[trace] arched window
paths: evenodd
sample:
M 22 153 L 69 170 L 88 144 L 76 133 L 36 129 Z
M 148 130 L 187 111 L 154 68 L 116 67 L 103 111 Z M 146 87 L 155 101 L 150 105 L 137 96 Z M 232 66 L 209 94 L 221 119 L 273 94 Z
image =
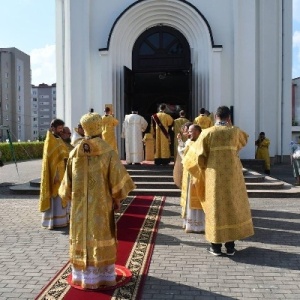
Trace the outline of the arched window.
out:
M 157 26 L 149 29 L 142 33 L 135 43 L 133 49 L 133 71 L 149 71 L 183 69 L 188 69 L 190 64 L 190 48 L 188 42 L 182 34 L 174 28 L 166 26 Z

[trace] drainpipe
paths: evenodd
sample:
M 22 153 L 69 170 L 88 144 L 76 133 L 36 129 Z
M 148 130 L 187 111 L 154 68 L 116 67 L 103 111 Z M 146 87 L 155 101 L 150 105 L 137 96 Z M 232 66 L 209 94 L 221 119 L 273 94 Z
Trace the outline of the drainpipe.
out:
M 284 104 L 284 88 L 283 90 L 284 84 L 284 67 L 283 69 L 284 63 L 284 34 L 283 36 L 284 30 L 284 0 L 282 0 L 281 3 L 281 47 L 281 52 L 282 50 L 281 57 L 281 146 L 281 163 L 283 163 L 283 120 L 284 112 L 283 114 Z

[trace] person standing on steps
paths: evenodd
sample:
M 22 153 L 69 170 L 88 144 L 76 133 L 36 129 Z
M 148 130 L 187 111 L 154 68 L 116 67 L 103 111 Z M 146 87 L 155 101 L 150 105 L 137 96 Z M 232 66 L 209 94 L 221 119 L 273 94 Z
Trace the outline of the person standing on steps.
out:
M 210 117 L 206 115 L 206 111 L 205 108 L 201 108 L 200 111 L 199 116 L 194 119 L 194 124 L 196 124 L 200 126 L 202 130 L 210 127 L 214 124 L 213 123 Z
M 122 138 L 125 138 L 125 142 L 126 164 L 140 164 L 144 160 L 143 137 L 143 133 L 147 128 L 148 124 L 144 117 L 140 116 L 137 110 L 133 109 L 131 114 L 125 116 L 122 129 Z
M 250 207 L 240 159 L 238 155 L 239 151 L 247 144 L 248 135 L 239 128 L 231 124 L 230 109 L 226 106 L 220 106 L 217 110 L 215 115 L 216 125 L 202 131 L 198 139 L 190 148 L 188 152 L 183 159 L 183 165 L 193 177 L 200 179 L 203 172 L 204 173 L 205 183 L 205 200 L 201 203 L 205 214 L 205 237 L 212 244 L 207 250 L 213 255 L 219 256 L 222 255 L 222 243 L 225 243 L 226 254 L 230 256 L 234 255 L 236 251 L 235 246 L 235 241 L 252 236 L 254 233 Z
M 110 108 L 109 107 L 105 107 L 105 115 L 102 116 L 102 139 L 105 141 L 118 153 L 117 143 L 115 133 L 115 128 L 119 123 L 119 122 L 114 116 Z
M 165 165 L 169 164 L 171 159 L 170 146 L 171 142 L 169 132 L 168 133 L 169 128 L 173 123 L 173 118 L 169 114 L 165 113 L 166 108 L 166 104 L 161 104 L 159 108 L 159 112 L 151 115 L 152 123 L 151 131 L 155 140 L 155 158 L 154 163 L 157 165 Z
M 255 145 L 257 146 L 255 158 L 264 160 L 264 164 L 265 174 L 270 175 L 270 160 L 269 149 L 270 141 L 269 139 L 265 137 L 265 133 L 264 132 L 260 132 L 258 139 L 255 141 Z
M 183 141 L 184 143 L 187 139 L 181 134 L 182 130 L 182 126 L 186 123 L 190 121 L 185 117 L 185 111 L 183 110 L 182 109 L 179 113 L 179 118 L 175 119 L 173 124 L 174 138 L 174 160 L 178 159 L 177 158 L 177 152 L 178 144 L 177 135 L 180 134 Z

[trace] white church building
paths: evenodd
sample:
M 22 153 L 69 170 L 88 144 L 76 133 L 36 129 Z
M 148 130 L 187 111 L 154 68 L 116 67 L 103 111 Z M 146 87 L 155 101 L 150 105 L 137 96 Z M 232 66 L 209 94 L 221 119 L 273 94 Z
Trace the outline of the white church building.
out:
M 228 105 L 232 109 L 233 124 L 245 130 L 249 135 L 249 143 L 240 153 L 241 158 L 252 159 L 255 155 L 255 141 L 262 130 L 271 141 L 270 156 L 280 160 L 288 156 L 292 122 L 291 95 L 292 33 L 292 0 L 157 0 L 108 0 L 56 0 L 57 102 L 57 116 L 65 121 L 68 126 L 75 127 L 81 116 L 91 109 L 103 115 L 105 105 L 112 105 L 114 114 L 120 122 L 116 131 L 120 152 L 123 153 L 123 142 L 120 137 L 122 124 L 125 115 L 134 107 L 149 121 L 150 116 L 157 111 L 157 106 L 161 103 L 165 103 L 174 111 L 184 109 L 190 119 L 194 119 L 202 106 L 213 113 L 221 105 Z

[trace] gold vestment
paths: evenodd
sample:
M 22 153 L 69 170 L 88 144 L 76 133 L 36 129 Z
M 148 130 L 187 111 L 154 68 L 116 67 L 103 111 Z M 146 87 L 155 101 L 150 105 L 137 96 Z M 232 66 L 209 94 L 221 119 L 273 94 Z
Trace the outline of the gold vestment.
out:
M 201 168 L 205 173 L 205 201 L 201 202 L 203 208 L 205 213 L 205 227 L 206 239 L 213 243 L 220 243 L 237 240 L 248 237 L 254 234 L 251 213 L 242 168 L 241 162 L 238 155 L 239 150 L 247 144 L 248 135 L 237 127 L 231 126 L 214 126 L 207 129 L 203 130 L 198 139 L 190 148 L 187 154 L 183 159 L 183 166 L 195 177 L 199 178 Z
M 258 143 L 255 157 L 257 159 L 263 159 L 265 162 L 265 170 L 270 170 L 270 159 L 269 150 L 270 140 L 266 138 L 262 141 L 261 141 Z
M 65 172 L 65 163 L 67 159 L 69 154 L 69 150 L 64 142 L 60 137 L 56 137 L 48 130 L 44 144 L 42 164 L 41 181 L 40 189 L 39 208 L 40 212 L 44 212 L 50 208 L 50 199 L 57 196 L 59 187 Z
M 195 118 L 194 123 L 195 124 L 199 125 L 203 131 L 204 128 L 205 129 L 206 129 L 212 126 L 213 124 L 213 123 L 210 117 L 201 114 L 200 116 L 199 114 L 199 116 Z
M 87 266 L 99 267 L 116 263 L 117 241 L 114 217 L 113 201 L 117 202 L 126 198 L 129 192 L 135 188 L 133 181 L 122 164 L 116 152 L 104 141 L 97 137 L 92 139 L 85 139 L 81 141 L 71 153 L 67 163 L 67 167 L 63 181 L 59 190 L 59 194 L 64 201 L 71 201 L 70 238 L 70 261 L 76 269 L 80 269 L 85 270 Z
M 155 159 L 169 159 L 170 157 L 170 141 L 164 134 L 158 125 L 156 123 L 155 130 Z M 170 127 L 173 123 L 173 118 L 169 115 L 163 112 L 160 112 L 156 114 L 162 124 L 168 133 L 169 125 Z M 151 128 L 151 129 L 153 133 L 152 126 Z
M 111 115 L 106 115 L 102 116 L 102 139 L 105 141 L 118 153 L 118 151 L 115 133 L 115 128 L 119 123 L 119 122 L 116 118 Z
M 177 159 L 177 153 L 178 143 L 177 134 L 181 132 L 181 129 L 184 124 L 188 122 L 189 122 L 189 120 L 183 117 L 180 117 L 176 119 L 175 118 L 173 126 L 174 136 L 174 159 Z M 182 140 L 184 143 L 187 139 L 186 136 L 182 136 Z
M 189 192 L 190 200 L 190 209 L 202 209 L 201 201 L 205 201 L 204 188 L 205 183 L 204 180 L 204 172 L 199 173 L 198 178 L 192 177 L 189 173 L 185 167 L 183 167 L 182 183 L 181 190 L 181 195 L 180 204 L 183 208 L 187 207 L 186 206 L 188 195 Z M 187 155 L 189 148 L 193 145 L 194 141 L 189 141 L 188 145 L 186 147 L 183 156 Z M 185 210 L 184 208 L 182 211 L 182 216 L 184 219 L 185 215 Z

